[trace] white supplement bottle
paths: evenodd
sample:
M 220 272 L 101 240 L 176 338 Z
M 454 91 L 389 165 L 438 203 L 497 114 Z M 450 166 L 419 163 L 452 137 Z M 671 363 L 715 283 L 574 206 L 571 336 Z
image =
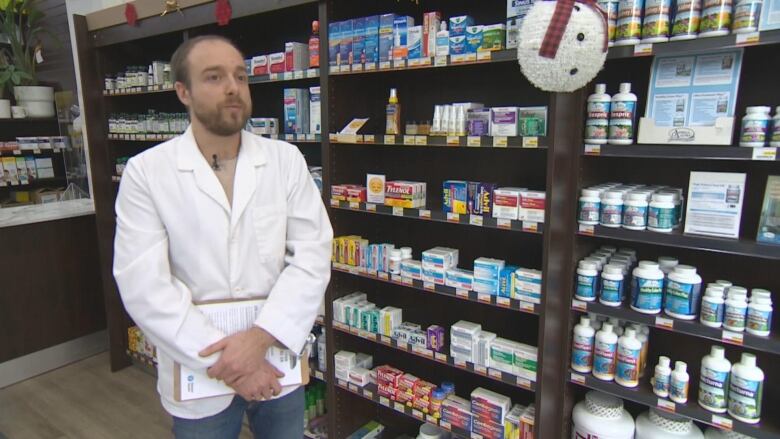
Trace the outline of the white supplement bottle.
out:
M 402 261 L 412 259 L 412 248 L 410 247 L 401 247 L 400 249 L 401 255 L 401 259 Z
M 649 328 L 648 328 L 636 323 L 635 323 L 630 326 L 635 332 L 637 340 L 641 343 L 640 359 L 639 366 L 639 377 L 642 378 L 644 377 L 647 363 L 647 359 L 649 348 L 648 337 L 649 339 Z M 645 331 L 647 328 L 648 332 Z
M 663 398 L 668 398 L 670 391 L 670 382 L 671 376 L 670 359 L 665 356 L 660 356 L 658 363 L 655 368 L 655 373 L 653 379 L 653 390 L 656 395 Z
M 611 254 L 615 254 L 617 251 L 617 247 L 613 246 L 603 245 L 605 246 L 601 246 L 599 250 L 605 251 L 610 253 Z
M 756 359 L 755 355 L 748 353 L 743 353 L 740 362 L 735 364 L 732 368 L 729 384 L 728 412 L 731 416 L 740 421 L 753 424 L 760 422 L 761 409 L 763 390 L 764 374 L 762 370 L 756 366 Z
M 630 307 L 639 312 L 647 314 L 656 314 L 661 312 L 663 305 L 663 296 L 664 274 L 657 263 L 650 261 L 640 261 L 638 266 L 632 271 L 631 298 Z
M 728 294 L 728 298 L 725 303 L 723 328 L 730 331 L 737 332 L 744 332 L 746 325 L 748 304 L 746 295 L 744 293 L 738 292 L 736 288 L 732 288 Z
M 600 224 L 606 227 L 618 228 L 622 226 L 623 203 L 623 195 L 622 191 L 610 190 L 603 193 L 601 199 Z
M 748 307 L 747 316 L 746 331 L 751 334 L 759 336 L 766 337 L 770 335 L 772 319 L 773 308 L 771 299 L 760 297 L 752 299 Z
M 611 97 L 606 93 L 606 84 L 596 84 L 595 89 L 595 93 L 590 95 L 587 102 L 587 115 L 585 131 L 585 143 L 594 144 L 607 144 Z
M 393 249 L 390 251 L 389 266 L 389 272 L 392 274 L 401 274 L 400 265 L 402 258 L 402 254 L 400 249 Z
M 742 434 L 737 432 L 725 430 L 721 430 L 714 427 L 708 427 L 703 438 L 708 439 L 754 439 L 753 437 Z
M 590 373 L 593 365 L 593 354 L 595 330 L 591 326 L 591 322 L 590 318 L 586 316 L 582 316 L 579 324 L 574 327 L 574 332 L 572 344 L 572 355 L 571 366 L 573 370 L 583 373 Z
M 746 114 L 743 118 L 742 123 L 742 129 L 740 139 L 740 146 L 745 147 L 765 147 L 767 140 L 770 120 L 770 107 L 764 106 L 752 106 L 746 108 Z
M 617 362 L 615 378 L 615 382 L 624 387 L 636 387 L 639 383 L 639 375 L 641 352 L 642 344 L 636 337 L 636 330 L 628 327 L 618 341 Z
M 717 413 L 725 413 L 727 409 L 727 399 L 729 374 L 731 370 L 731 363 L 725 357 L 725 349 L 720 346 L 712 346 L 710 354 L 703 358 L 700 373 L 698 404 L 707 410 Z
M 724 297 L 729 290 L 733 285 L 733 283 L 727 280 L 717 280 L 714 282 L 724 287 Z
M 616 354 L 618 337 L 613 331 L 613 325 L 609 323 L 604 323 L 601 329 L 595 336 L 593 367 L 593 376 L 601 380 L 608 381 L 614 380 L 616 361 Z
M 745 33 L 757 32 L 759 21 L 761 14 L 763 0 L 737 0 L 734 9 L 734 21 L 732 25 L 732 33 L 738 34 Z
M 635 428 L 633 417 L 623 407 L 623 401 L 616 397 L 595 391 L 588 391 L 585 396 L 585 400 L 576 404 L 572 413 L 573 427 L 572 438 L 590 438 L 633 439 Z
M 713 287 L 708 287 L 702 299 L 700 317 L 700 321 L 703 325 L 715 328 L 718 328 L 722 326 L 724 317 L 724 306 L 725 302 L 723 298 L 723 290 Z
M 674 199 L 674 195 L 670 193 L 655 193 L 652 197 L 652 201 L 649 203 L 647 225 L 648 230 L 667 233 L 672 232 L 676 222 L 676 217 Z
M 627 194 L 627 199 L 624 200 L 623 215 L 623 228 L 631 230 L 645 230 L 647 226 L 648 204 L 645 194 L 632 192 Z
M 780 106 L 775 108 L 775 114 L 773 120 L 770 142 L 770 147 L 780 147 Z
M 689 376 L 687 372 L 687 363 L 680 361 L 675 361 L 675 368 L 671 375 L 670 386 L 670 399 L 675 402 L 683 404 L 687 402 L 689 385 Z
M 685 439 L 703 439 L 703 435 L 700 429 L 690 419 L 653 408 L 637 416 L 636 425 L 636 432 L 635 439 L 670 439 L 674 438 Z
M 577 273 L 577 288 L 575 294 L 576 299 L 584 301 L 595 301 L 597 292 L 599 273 L 597 269 L 597 265 L 593 262 L 583 260 L 579 262 Z
M 631 93 L 631 83 L 620 83 L 620 92 L 612 97 L 609 127 L 609 139 L 607 143 L 617 145 L 630 145 L 633 143 L 634 131 L 635 113 L 637 98 L 635 94 Z
M 666 279 L 673 270 L 679 263 L 678 259 L 672 257 L 666 256 L 662 256 L 658 258 L 659 267 L 664 274 Z
M 758 298 L 766 298 L 771 300 L 771 292 L 768 290 L 759 288 L 755 288 L 751 290 L 751 301 Z
M 617 307 L 621 306 L 624 293 L 624 281 L 623 266 L 609 263 L 611 264 L 604 265 L 601 277 L 601 287 L 599 297 L 599 301 L 603 304 L 608 306 Z
M 582 189 L 580 198 L 579 199 L 579 210 L 578 223 L 586 225 L 594 225 L 599 224 L 601 204 L 600 191 L 592 189 Z
M 702 279 L 696 272 L 696 268 L 691 266 L 683 265 L 677 265 L 672 272 L 669 274 L 665 289 L 664 302 L 664 312 L 669 316 L 685 320 L 693 320 L 697 317 L 700 300 Z
M 618 318 L 612 317 L 611 316 L 608 320 L 609 323 L 612 324 L 613 332 L 619 337 L 623 335 L 624 329 L 624 322 L 621 322 Z

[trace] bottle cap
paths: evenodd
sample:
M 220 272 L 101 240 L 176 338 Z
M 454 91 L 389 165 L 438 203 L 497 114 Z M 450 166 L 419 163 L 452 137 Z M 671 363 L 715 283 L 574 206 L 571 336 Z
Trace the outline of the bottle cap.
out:
M 768 114 L 771 110 L 771 108 L 767 106 L 748 106 L 746 110 L 747 113 L 766 113 Z
M 767 290 L 758 288 L 755 288 L 751 290 L 751 299 L 756 298 L 764 298 L 769 299 L 771 304 L 771 292 Z
M 602 246 L 601 246 L 599 250 L 606 251 L 611 253 L 615 253 L 617 250 L 617 248 L 613 246 L 609 246 L 606 245 Z
M 612 323 L 608 322 L 604 322 L 602 325 L 601 330 L 605 332 L 613 332 L 613 327 Z
M 629 192 L 628 195 L 628 200 L 635 201 L 646 201 L 647 197 L 645 193 L 641 192 Z
M 746 288 L 739 286 L 735 286 L 728 287 L 728 292 L 730 295 L 733 291 L 735 293 L 747 295 L 748 291 Z
M 595 270 L 597 269 L 597 265 L 593 261 L 581 260 L 579 263 L 579 268 L 583 269 L 584 270 Z
M 675 364 L 675 371 L 678 372 L 686 372 L 687 370 L 687 364 L 684 362 L 680 361 L 676 361 Z M 744 354 L 743 357 L 744 359 Z
M 660 268 L 659 264 L 653 261 L 643 260 L 644 261 L 639 261 L 638 266 L 641 268 L 654 270 Z
M 630 338 L 636 338 L 636 332 L 634 328 L 626 328 L 624 332 L 624 336 Z
M 741 359 L 740 363 L 743 365 L 751 367 L 755 367 L 756 365 L 756 358 L 754 354 L 747 353 L 743 353 L 741 357 Z
M 412 248 L 410 247 L 401 247 L 400 250 L 402 258 L 411 258 L 412 256 Z
M 392 249 L 390 252 L 390 257 L 393 258 L 393 257 L 400 258 L 402 254 L 400 249 Z
M 664 267 L 672 267 L 677 266 L 679 262 L 676 258 L 672 257 L 664 256 L 662 256 L 658 258 L 658 260 L 659 266 Z
M 715 283 L 716 283 L 723 286 L 725 288 L 729 288 L 733 285 L 732 282 L 731 282 L 727 280 L 716 280 Z
M 602 196 L 606 199 L 610 199 L 621 200 L 622 202 L 623 193 L 622 191 L 616 190 L 609 190 L 611 191 L 606 191 Z
M 589 189 L 582 189 L 581 194 L 581 196 L 586 197 L 594 197 L 598 198 L 600 196 L 600 192 L 599 190 Z
M 397 92 L 396 88 L 391 88 L 390 91 L 389 103 L 397 103 L 398 101 L 397 96 Z
M 610 263 L 610 264 L 605 265 L 603 268 L 603 272 L 607 274 L 622 274 L 623 272 L 623 267 L 619 265 Z
M 631 83 L 621 83 L 619 89 L 620 89 L 620 93 L 630 93 L 631 91 Z
M 752 298 L 752 303 L 758 305 L 772 305 L 772 303 L 771 299 L 762 297 Z
M 670 193 L 656 193 L 652 195 L 652 200 L 656 202 L 662 202 L 673 203 L 674 201 L 674 195 Z
M 681 275 L 695 275 L 697 271 L 695 267 L 690 266 L 686 265 L 678 265 L 674 267 L 674 272 Z
M 663 367 L 667 367 L 667 369 L 670 365 L 670 358 L 669 358 L 665 356 L 661 356 L 660 355 L 658 364 Z
M 605 94 L 606 92 L 606 84 L 605 84 L 599 83 L 601 84 L 596 84 L 595 89 L 595 94 Z
M 586 316 L 581 316 L 580 323 L 582 325 L 586 327 L 590 327 L 590 318 Z
M 716 358 L 724 358 L 725 356 L 725 349 L 721 346 L 712 346 L 711 349 L 710 355 Z

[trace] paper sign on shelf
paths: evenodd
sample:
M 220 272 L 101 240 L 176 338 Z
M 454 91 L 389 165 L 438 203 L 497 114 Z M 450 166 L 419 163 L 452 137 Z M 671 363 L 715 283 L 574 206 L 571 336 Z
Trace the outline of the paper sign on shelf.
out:
M 369 119 L 370 118 L 355 118 L 344 127 L 338 134 L 352 135 L 356 135 L 358 131 L 362 128 Z

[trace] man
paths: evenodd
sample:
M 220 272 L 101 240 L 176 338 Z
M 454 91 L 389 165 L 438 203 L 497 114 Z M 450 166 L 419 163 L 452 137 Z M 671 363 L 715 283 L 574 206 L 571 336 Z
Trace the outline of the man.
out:
M 158 388 L 164 408 L 172 415 L 175 438 L 237 438 L 245 411 L 256 438 L 299 439 L 303 435 L 304 389 L 279 387 L 280 373 L 264 359 L 267 348 L 276 342 L 297 353 L 303 350 L 329 279 L 331 243 L 333 233 L 319 193 L 297 148 L 284 142 L 262 138 L 242 130 L 251 114 L 251 100 L 243 56 L 229 40 L 213 35 L 188 40 L 175 51 L 171 63 L 178 98 L 189 110 L 191 123 L 184 134 L 133 157 L 127 162 L 116 203 L 117 223 L 113 272 L 127 311 L 158 349 Z M 263 297 L 265 301 L 251 329 L 229 336 L 216 329 L 193 302 Z M 223 381 L 237 391 L 235 395 L 180 402 L 174 396 L 173 373 L 174 361 L 193 369 L 208 369 L 209 376 Z

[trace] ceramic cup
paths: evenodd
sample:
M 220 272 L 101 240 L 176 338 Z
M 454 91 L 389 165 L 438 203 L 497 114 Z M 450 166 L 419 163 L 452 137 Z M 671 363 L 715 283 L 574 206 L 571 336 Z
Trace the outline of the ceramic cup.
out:
M 11 108 L 11 112 L 14 119 L 19 119 L 28 117 L 27 116 L 27 112 L 25 108 L 21 106 L 12 106 Z

